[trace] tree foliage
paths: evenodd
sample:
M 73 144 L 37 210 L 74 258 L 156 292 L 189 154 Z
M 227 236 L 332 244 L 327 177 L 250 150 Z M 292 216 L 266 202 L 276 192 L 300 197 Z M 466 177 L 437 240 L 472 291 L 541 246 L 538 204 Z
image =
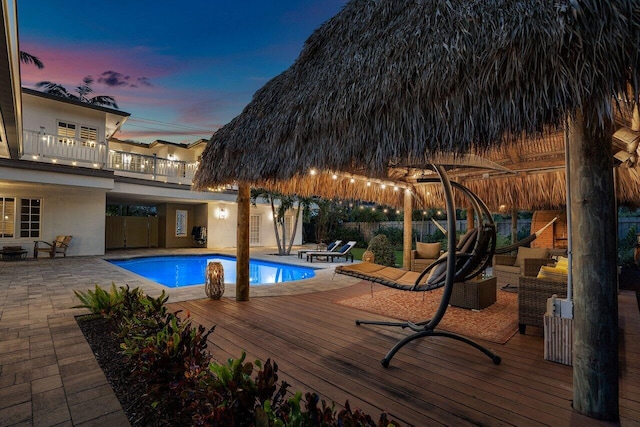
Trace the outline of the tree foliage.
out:
M 59 97 L 71 99 L 89 104 L 119 109 L 114 97 L 103 95 L 89 96 L 93 93 L 93 89 L 92 85 L 95 80 L 90 76 L 85 76 L 83 79 L 81 84 L 75 88 L 78 95 L 76 95 L 70 92 L 63 86 L 61 84 L 49 81 L 41 81 L 36 83 L 36 87 L 43 89 L 44 92 Z

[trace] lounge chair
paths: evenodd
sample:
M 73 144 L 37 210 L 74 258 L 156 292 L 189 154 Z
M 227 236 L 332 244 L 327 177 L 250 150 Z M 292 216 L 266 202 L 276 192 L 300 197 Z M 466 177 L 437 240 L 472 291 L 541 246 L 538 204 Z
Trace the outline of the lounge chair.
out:
M 326 251 L 328 251 L 332 252 L 336 250 L 340 247 L 340 245 L 342 242 L 342 240 L 335 240 L 337 241 L 331 243 L 326 247 Z M 298 253 L 298 258 L 302 259 L 302 256 L 309 252 L 316 252 L 319 250 L 312 250 L 307 249 L 303 250 L 299 250 Z
M 50 258 L 54 258 L 57 254 L 61 254 L 66 258 L 66 251 L 72 239 L 72 236 L 59 235 L 55 238 L 53 242 L 51 243 L 44 241 L 34 241 L 34 258 L 37 258 L 39 252 L 43 252 L 48 253 Z M 47 246 L 41 246 L 42 244 Z
M 326 257 L 327 261 L 334 262 L 335 258 L 339 258 L 344 257 L 345 261 L 350 259 L 352 263 L 354 259 L 352 252 L 351 254 L 351 249 L 356 245 L 357 241 L 350 241 L 343 246 L 337 251 L 317 251 L 307 252 L 307 261 L 313 262 L 313 258 Z

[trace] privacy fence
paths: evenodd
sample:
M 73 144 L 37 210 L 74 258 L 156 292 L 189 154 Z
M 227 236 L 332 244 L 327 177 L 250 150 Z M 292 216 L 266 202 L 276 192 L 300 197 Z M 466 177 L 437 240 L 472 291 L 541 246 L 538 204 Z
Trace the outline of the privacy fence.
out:
M 400 221 L 388 221 L 384 222 L 369 223 L 367 222 L 350 222 L 342 224 L 347 228 L 356 229 L 361 233 L 368 242 L 380 228 L 395 228 L 402 229 L 404 223 Z M 633 228 L 635 233 L 640 233 L 640 218 L 632 217 L 620 217 L 618 224 L 618 237 L 621 239 L 627 236 L 629 230 Z M 424 240 L 423 236 L 435 234 L 439 228 L 431 221 L 413 221 L 412 226 L 420 241 Z M 499 235 L 507 236 L 511 236 L 511 219 L 506 220 L 496 221 L 496 230 Z M 518 231 L 525 230 L 530 232 L 531 223 L 531 219 L 518 219 L 517 226 Z M 467 220 L 456 220 L 456 228 L 461 231 L 466 231 L 467 225 Z M 446 220 L 437 221 L 443 228 L 447 227 Z

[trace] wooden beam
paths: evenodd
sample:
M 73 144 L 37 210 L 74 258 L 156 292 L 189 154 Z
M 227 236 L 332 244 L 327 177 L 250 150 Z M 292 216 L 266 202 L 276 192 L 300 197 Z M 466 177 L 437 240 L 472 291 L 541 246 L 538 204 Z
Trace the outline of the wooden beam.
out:
M 612 123 L 606 123 L 603 130 L 598 124 L 599 119 L 595 109 L 588 106 L 577 112 L 569 124 L 570 188 L 572 195 L 571 208 L 572 228 L 572 269 L 574 289 L 574 316 L 573 407 L 581 414 L 601 420 L 617 420 L 619 415 L 618 300 L 616 285 L 617 265 L 615 207 L 611 149 Z
M 466 208 L 467 218 L 467 230 L 471 230 L 471 229 L 475 228 L 475 220 L 474 216 L 475 214 L 474 209 L 472 205 L 470 205 Z
M 513 145 L 509 145 L 507 149 L 507 154 L 508 154 L 511 161 L 515 164 L 519 163 L 523 160 Z
M 250 210 L 250 186 L 246 183 L 240 183 L 238 187 L 237 206 L 238 204 L 237 227 L 237 247 L 236 270 L 236 301 L 249 301 L 249 296 L 250 285 L 249 262 L 250 253 L 249 248 L 249 232 Z
M 411 259 L 412 241 L 413 237 L 412 232 L 413 197 L 411 192 L 409 189 L 405 189 L 404 194 L 404 212 L 403 235 L 403 269 L 410 271 L 411 269 Z
M 511 243 L 513 244 L 517 242 L 518 241 L 517 236 L 518 231 L 517 227 L 518 217 L 518 209 L 516 208 L 512 208 L 511 213 Z

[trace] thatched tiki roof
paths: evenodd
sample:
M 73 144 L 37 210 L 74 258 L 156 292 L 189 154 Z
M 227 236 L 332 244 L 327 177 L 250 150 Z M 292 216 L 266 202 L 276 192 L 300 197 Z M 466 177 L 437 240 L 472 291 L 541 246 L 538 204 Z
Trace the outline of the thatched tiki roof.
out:
M 197 190 L 237 181 L 244 192 L 250 183 L 272 183 L 301 178 L 311 169 L 356 174 L 384 180 L 400 171 L 408 178 L 433 160 L 434 153 L 477 154 L 500 148 L 508 143 L 527 144 L 531 136 L 550 135 L 569 119 L 572 180 L 570 186 L 580 203 L 572 203 L 570 210 L 583 244 L 574 246 L 573 282 L 576 286 L 574 334 L 574 408 L 584 414 L 605 420 L 618 418 L 617 297 L 615 290 L 615 235 L 610 148 L 613 117 L 612 99 L 621 110 L 632 105 L 639 92 L 640 50 L 640 7 L 637 0 L 410 0 L 353 0 L 309 38 L 294 65 L 261 88 L 241 114 L 213 135 L 205 151 L 194 183 Z M 248 236 L 241 243 L 248 259 Z
M 537 1 L 490 0 L 444 1 L 353 0 L 309 38 L 294 65 L 262 87 L 242 113 L 212 136 L 195 179 L 195 187 L 200 189 L 230 182 L 287 179 L 312 169 L 354 172 L 383 178 L 389 166 L 421 166 L 429 162 L 430 154 L 438 151 L 464 153 L 473 148 L 480 150 L 562 125 L 566 116 L 588 101 L 602 117 L 611 116 L 610 99 L 638 86 L 640 24 L 637 1 Z

